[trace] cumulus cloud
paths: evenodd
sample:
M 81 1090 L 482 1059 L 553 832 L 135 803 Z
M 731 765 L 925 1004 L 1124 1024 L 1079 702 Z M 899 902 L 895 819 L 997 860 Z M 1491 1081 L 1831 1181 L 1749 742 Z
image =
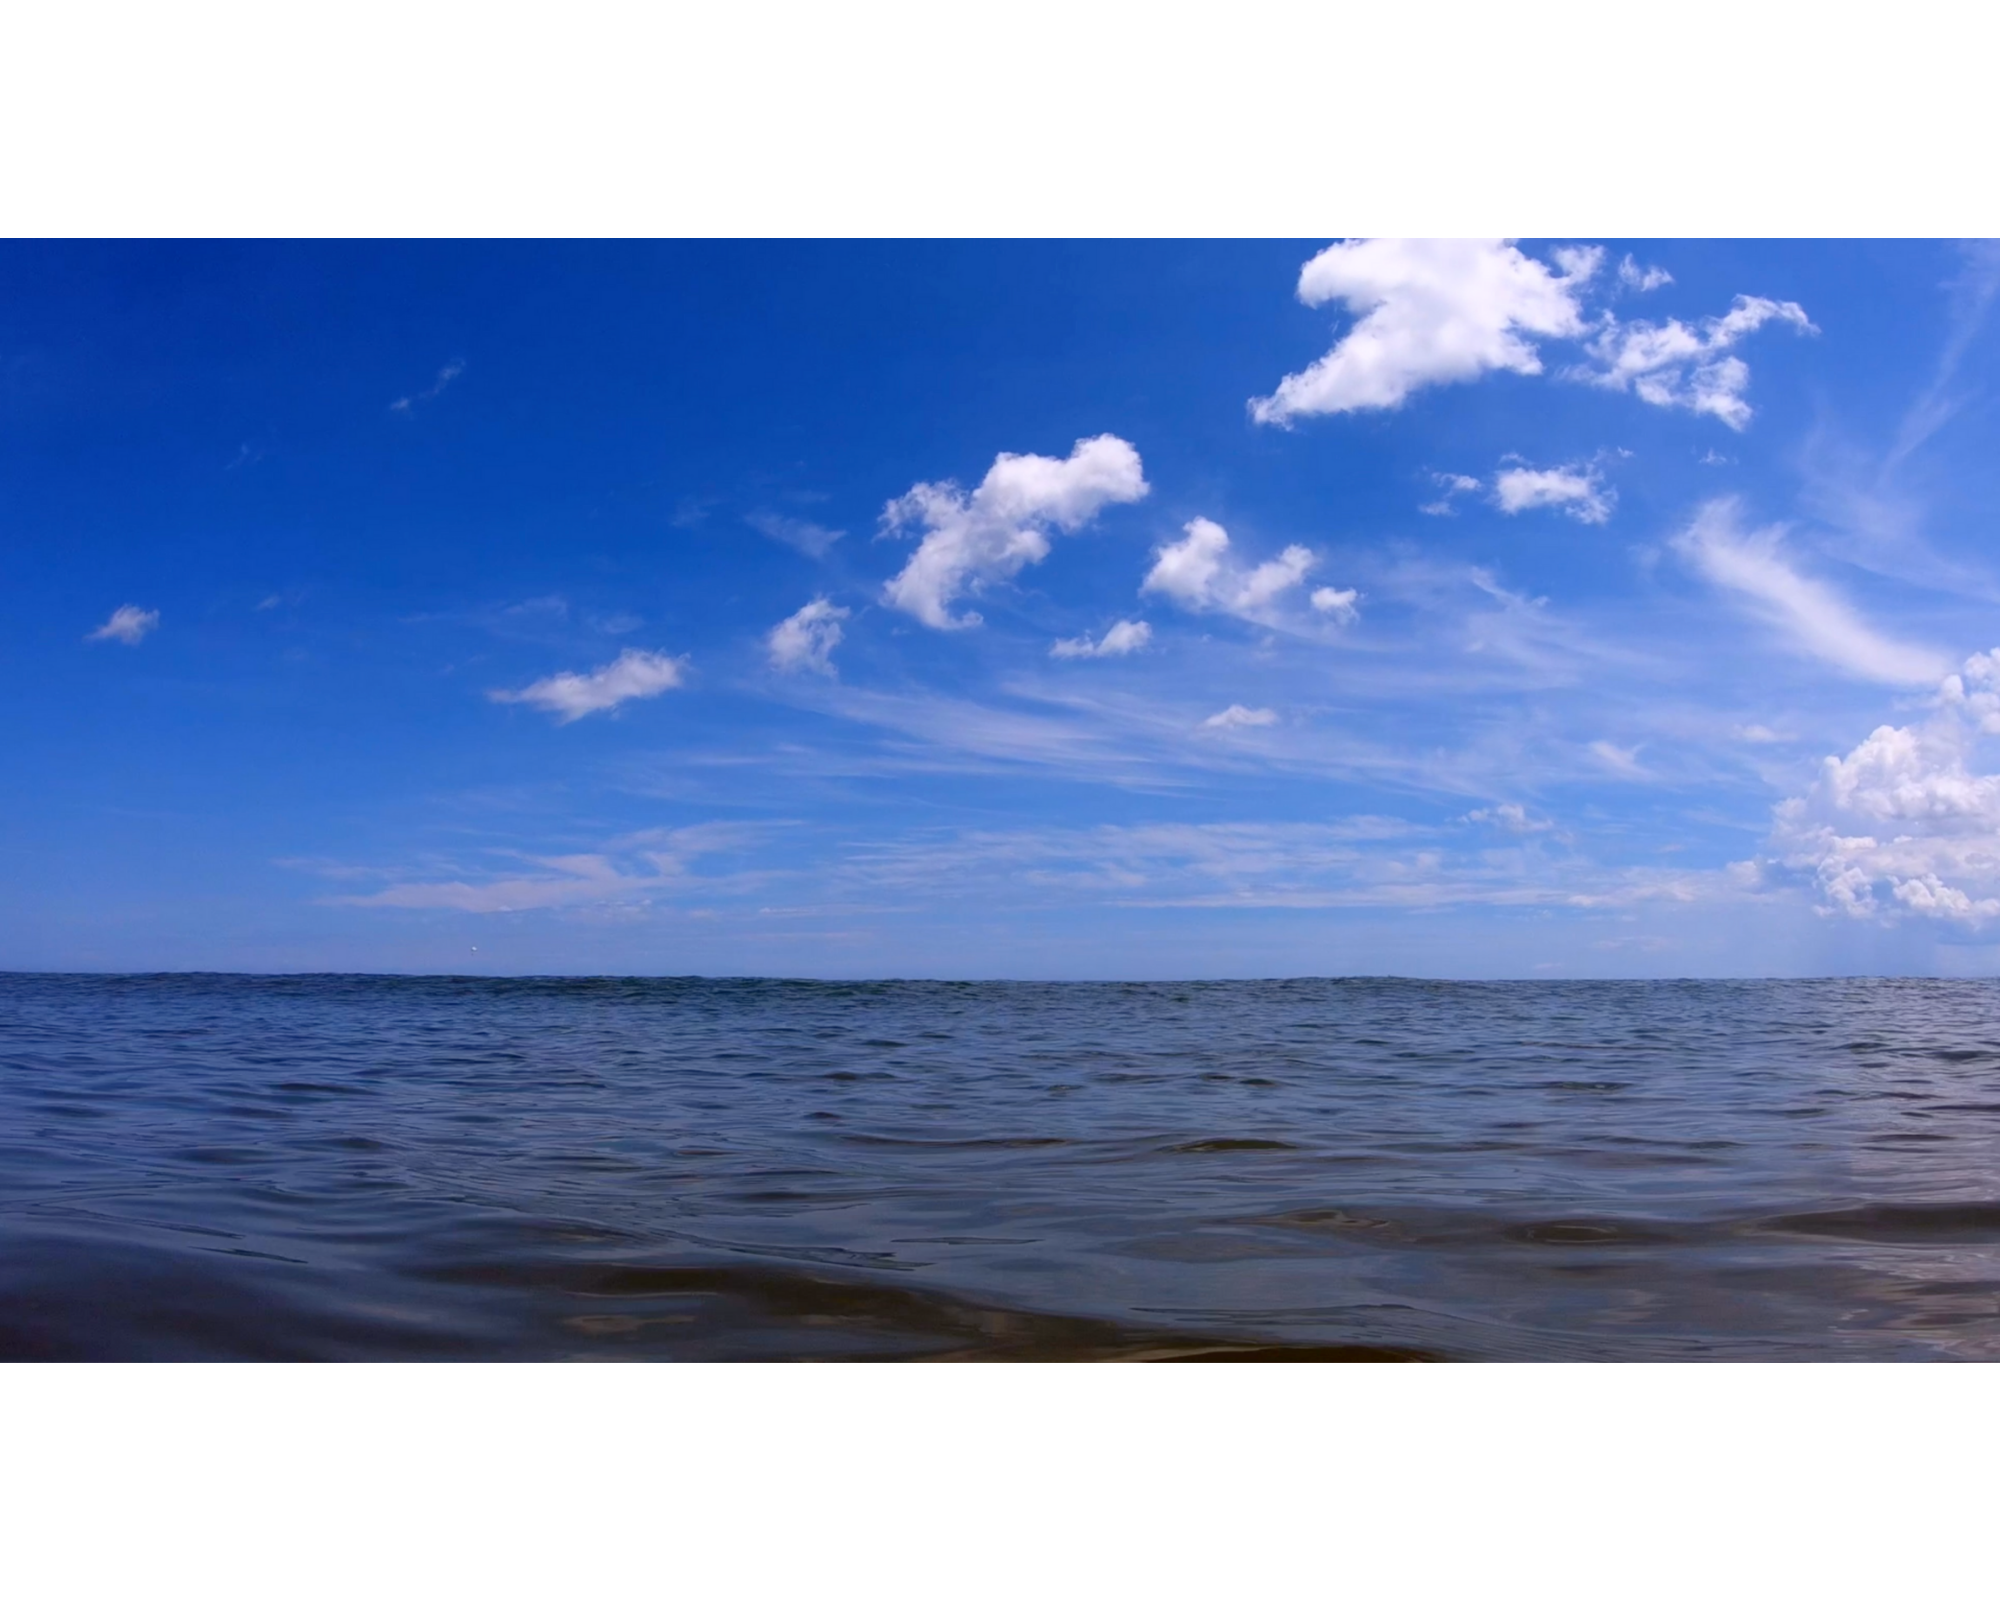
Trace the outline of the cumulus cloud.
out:
M 1274 600 L 1300 584 L 1318 559 L 1302 545 L 1289 546 L 1277 557 L 1250 568 L 1234 559 L 1226 530 L 1207 518 L 1197 517 L 1184 525 L 1183 539 L 1159 548 L 1140 591 L 1164 596 L 1192 611 L 1218 611 L 1250 620 L 1264 620 Z M 1342 591 L 1323 591 L 1337 597 Z
M 1595 466 L 1565 466 L 1539 470 L 1522 465 L 1500 469 L 1494 481 L 1493 502 L 1504 513 L 1513 515 L 1529 509 L 1552 508 L 1586 524 L 1603 524 L 1616 504 L 1616 491 L 1605 486 Z
M 840 623 L 851 615 L 849 610 L 834 604 L 824 597 L 818 597 L 778 624 L 767 635 L 767 650 L 772 667 L 785 672 L 808 670 L 830 676 L 835 674 L 830 655 L 844 635 Z
M 391 403 L 389 408 L 392 412 L 407 415 L 412 412 L 416 404 L 437 398 L 465 369 L 465 362 L 460 359 L 454 359 L 441 368 L 431 386 L 415 394 L 399 398 Z
M 1674 281 L 1672 275 L 1663 268 L 1655 266 L 1641 266 L 1629 253 L 1620 261 L 1617 278 L 1622 286 L 1635 292 L 1645 293 L 1670 284 Z
M 1278 720 L 1277 712 L 1268 708 L 1248 708 L 1238 704 L 1232 704 L 1224 710 L 1205 719 L 1202 725 L 1206 729 L 1231 730 L 1274 725 Z
M 1301 271 L 1297 297 L 1311 307 L 1338 301 L 1358 320 L 1325 356 L 1306 370 L 1285 377 L 1273 395 L 1250 401 L 1251 415 L 1259 423 L 1285 425 L 1302 416 L 1395 408 L 1419 388 L 1474 379 L 1492 370 L 1534 374 L 1543 370 L 1533 337 L 1578 337 L 1585 331 L 1576 296 L 1600 264 L 1601 252 L 1584 249 L 1560 253 L 1561 274 L 1502 240 L 1373 240 L 1342 241 L 1314 257 Z
M 949 608 L 962 594 L 978 592 L 986 583 L 1007 578 L 1045 558 L 1050 548 L 1048 529 L 1077 530 L 1110 504 L 1135 502 L 1149 492 L 1139 454 L 1130 443 L 1108 434 L 1077 441 L 1068 459 L 1000 453 L 982 483 L 969 495 L 953 482 L 920 483 L 885 508 L 882 519 L 885 534 L 921 525 L 924 539 L 901 572 L 884 587 L 887 601 L 936 630 L 976 626 L 981 620 L 977 613 L 953 615 Z
M 614 662 L 586 675 L 566 671 L 538 681 L 520 690 L 489 690 L 489 698 L 497 702 L 526 704 L 551 712 L 564 724 L 596 712 L 608 710 L 630 700 L 650 698 L 682 685 L 685 661 L 658 653 L 628 648 Z
M 133 647 L 158 626 L 160 615 L 158 611 L 127 604 L 116 608 L 105 623 L 85 636 L 87 642 L 115 641 Z
M 1908 914 L 1978 926 L 2000 914 L 2000 775 L 1978 773 L 1973 765 L 1980 739 L 2000 732 L 2000 650 L 1969 658 L 1961 672 L 1943 679 L 1933 716 L 1921 725 L 1879 727 L 1844 757 L 1828 756 L 1808 793 L 1783 802 L 1775 810 L 1772 845 L 1782 866 L 1815 879 L 1828 911 L 1860 919 L 1892 920 Z
M 1337 589 L 1330 587 L 1321 587 L 1311 591 L 1310 602 L 1313 610 L 1344 626 L 1355 621 L 1358 616 L 1359 591 L 1355 589 Z
M 1747 426 L 1753 411 L 1743 396 L 1749 381 L 1749 367 L 1729 352 L 1737 343 L 1774 319 L 1805 333 L 1819 332 L 1799 304 L 1738 294 L 1730 311 L 1721 317 L 1706 317 L 1691 325 L 1672 317 L 1663 323 L 1637 321 L 1623 324 L 1609 314 L 1588 349 L 1597 364 L 1576 369 L 1573 375 L 1603 387 L 1634 394 L 1647 403 L 1713 415 L 1736 431 Z
M 1151 640 L 1151 626 L 1143 621 L 1122 620 L 1112 625 L 1100 638 L 1094 641 L 1086 634 L 1075 639 L 1057 641 L 1051 648 L 1050 655 L 1059 659 L 1080 659 L 1116 657 L 1134 653 L 1145 648 Z
M 1745 532 L 1740 528 L 1740 505 L 1732 496 L 1705 502 L 1688 528 L 1673 538 L 1672 545 L 1704 578 L 1744 599 L 1750 608 L 1800 649 L 1856 677 L 1884 683 L 1911 685 L 1937 682 L 1947 662 L 1931 649 L 1891 639 L 1877 632 L 1830 586 L 1799 571 L 1788 558 L 1781 527 Z

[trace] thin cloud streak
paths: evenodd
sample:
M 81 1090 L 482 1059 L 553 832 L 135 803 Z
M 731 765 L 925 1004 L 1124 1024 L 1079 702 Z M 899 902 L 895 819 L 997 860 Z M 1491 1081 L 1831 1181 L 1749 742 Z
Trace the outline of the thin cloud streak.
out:
M 1744 599 L 1750 609 L 1795 646 L 1853 676 L 1886 684 L 1911 685 L 1934 683 L 1943 675 L 1949 661 L 1935 650 L 1889 638 L 1876 631 L 1830 586 L 1797 570 L 1786 558 L 1781 528 L 1767 528 L 1748 533 L 1740 530 L 1740 504 L 1730 497 L 1706 502 L 1686 529 L 1674 537 L 1672 545 L 1709 582 Z

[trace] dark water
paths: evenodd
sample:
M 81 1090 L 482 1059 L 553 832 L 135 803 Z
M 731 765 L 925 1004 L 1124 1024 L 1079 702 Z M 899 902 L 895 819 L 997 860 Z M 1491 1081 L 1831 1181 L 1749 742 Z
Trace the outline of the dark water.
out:
M 1364 981 L 1122 985 L 0 976 L 0 1357 L 88 1359 L 1278 1357 L 1886 1359 L 2000 1356 L 2000 984 L 1921 981 L 1476 984 Z

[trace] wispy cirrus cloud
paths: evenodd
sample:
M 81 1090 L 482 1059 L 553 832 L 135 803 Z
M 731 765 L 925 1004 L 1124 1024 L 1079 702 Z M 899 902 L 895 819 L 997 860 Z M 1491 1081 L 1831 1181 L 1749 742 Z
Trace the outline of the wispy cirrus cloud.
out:
M 416 405 L 438 398 L 466 369 L 466 363 L 461 359 L 453 359 L 440 368 L 432 384 L 426 389 L 401 397 L 390 403 L 388 408 L 393 414 L 408 415 L 412 413 Z
M 1468 847 L 1461 831 L 1365 814 L 1328 822 L 1169 823 L 918 834 L 853 849 L 834 876 L 858 894 L 900 893 L 920 897 L 938 884 L 990 886 L 994 899 L 1070 899 L 1128 906 L 1204 908 L 1357 908 L 1540 907 L 1605 911 L 1661 902 L 1682 905 L 1741 898 L 1750 886 L 1741 872 L 1606 866 L 1543 833 Z
M 125 603 L 115 609 L 106 622 L 85 636 L 87 642 L 117 642 L 130 646 L 136 646 L 159 625 L 160 613 L 155 609 L 146 609 Z
M 590 673 L 561 672 L 517 690 L 490 690 L 487 697 L 495 702 L 527 704 L 551 713 L 564 725 L 596 712 L 606 711 L 631 700 L 651 698 L 682 685 L 685 674 L 685 659 L 629 648 L 614 661 Z
M 750 526 L 767 538 L 817 560 L 823 559 L 837 542 L 845 536 L 844 530 L 831 529 L 809 520 L 766 511 L 750 513 L 745 519 Z
M 919 526 L 925 530 L 917 551 L 882 591 L 889 604 L 940 630 L 978 626 L 978 613 L 953 614 L 949 608 L 963 596 L 1042 561 L 1050 551 L 1049 530 L 1076 531 L 1109 505 L 1135 502 L 1149 493 L 1138 451 L 1125 440 L 1107 434 L 1077 441 L 1067 459 L 1001 452 L 979 486 L 968 494 L 952 481 L 920 483 L 886 507 L 881 520 L 886 536 Z
M 1417 507 L 1422 514 L 1434 516 L 1455 516 L 1456 508 L 1454 502 L 1457 496 L 1477 493 L 1483 486 L 1481 478 L 1459 473 L 1432 472 L 1430 477 L 1440 491 L 1438 498 Z
M 1733 594 L 1797 648 L 1855 677 L 1888 684 L 1915 685 L 1935 683 L 1943 674 L 1948 660 L 1933 648 L 1897 640 L 1878 632 L 1830 585 L 1799 570 L 1789 556 L 1781 526 L 1744 531 L 1739 500 L 1727 496 L 1704 503 L 1688 526 L 1671 540 L 1672 547 L 1708 581 Z
M 1206 718 L 1201 727 L 1211 730 L 1228 731 L 1274 726 L 1279 720 L 1277 712 L 1268 708 L 1251 708 L 1238 704 L 1232 704 L 1225 709 Z
M 613 839 L 598 851 L 550 855 L 497 852 L 509 865 L 482 871 L 462 869 L 452 877 L 410 877 L 330 863 L 294 862 L 286 864 L 338 879 L 384 875 L 395 880 L 371 893 L 330 897 L 328 904 L 378 909 L 441 910 L 486 914 L 559 909 L 662 897 L 685 898 L 738 891 L 769 881 L 770 873 L 694 875 L 690 868 L 701 858 L 745 850 L 770 830 L 747 824 L 704 824 L 684 828 L 647 830 Z

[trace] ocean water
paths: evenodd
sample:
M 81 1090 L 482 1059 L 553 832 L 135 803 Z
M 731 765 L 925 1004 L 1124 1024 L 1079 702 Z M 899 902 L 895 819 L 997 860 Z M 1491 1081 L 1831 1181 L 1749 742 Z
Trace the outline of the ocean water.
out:
M 15 1359 L 1912 1359 L 2000 1357 L 2000 983 L 1893 981 L 1464 984 L 1376 980 L 1123 984 L 30 976 L 0 976 L 0 1358 Z

